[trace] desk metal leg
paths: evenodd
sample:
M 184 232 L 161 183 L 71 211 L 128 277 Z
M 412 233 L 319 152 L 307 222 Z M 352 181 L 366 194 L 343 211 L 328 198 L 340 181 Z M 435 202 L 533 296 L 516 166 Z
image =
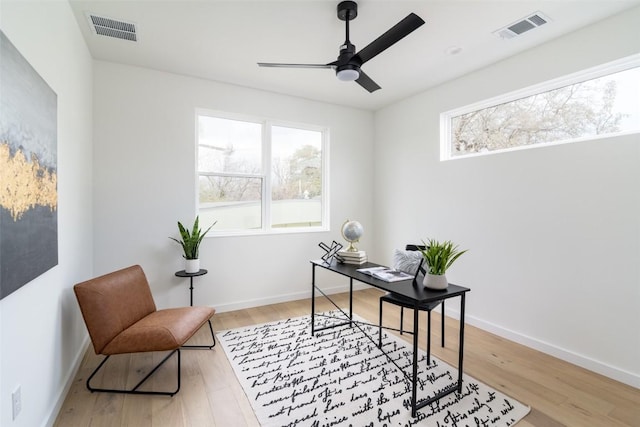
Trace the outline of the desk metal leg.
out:
M 379 324 L 378 332 L 379 330 L 378 337 L 378 348 L 382 349 L 382 328 L 383 330 L 382 321 L 382 312 L 383 306 L 382 308 L 383 301 L 381 297 L 379 300 L 379 319 L 378 326 Z
M 417 417 L 417 410 L 422 408 L 438 400 L 447 395 L 456 391 L 462 392 L 463 368 L 464 336 L 465 297 L 465 294 L 461 292 L 460 297 L 460 322 L 459 345 L 458 374 L 457 383 L 452 384 L 452 388 L 447 388 L 433 396 L 417 404 L 417 330 L 415 325 L 417 325 L 417 306 L 414 310 L 414 343 L 413 372 L 414 372 L 412 380 L 412 417 Z
M 349 303 L 349 312 L 350 326 L 352 326 L 353 312 L 353 278 L 350 278 L 350 284 Z
M 418 322 L 419 308 L 417 302 L 416 303 L 413 310 L 414 315 L 413 318 L 413 362 L 412 385 L 412 417 L 416 417 L 417 413 L 417 392 L 418 358 L 418 331 L 419 327 Z
M 315 330 L 315 268 L 315 264 L 312 264 L 312 284 L 311 288 L 312 292 L 311 297 L 311 336 L 314 336 Z
M 444 347 L 445 345 L 445 300 L 442 300 L 441 307 L 441 346 Z
M 461 293 L 460 310 L 459 343 L 459 347 L 458 380 L 458 392 L 462 391 L 463 365 L 463 358 L 464 336 L 465 314 L 465 293 Z

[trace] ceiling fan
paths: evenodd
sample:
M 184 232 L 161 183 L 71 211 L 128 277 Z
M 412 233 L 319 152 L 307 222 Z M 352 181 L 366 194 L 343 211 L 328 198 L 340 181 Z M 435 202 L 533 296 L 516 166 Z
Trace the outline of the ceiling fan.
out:
M 281 63 L 257 63 L 261 67 L 300 68 L 323 68 L 334 69 L 339 80 L 346 81 L 354 81 L 371 93 L 377 90 L 381 87 L 361 70 L 361 66 L 411 33 L 426 22 L 413 12 L 364 48 L 356 53 L 355 46 L 349 41 L 349 22 L 357 17 L 357 3 L 353 1 L 341 1 L 337 7 L 337 15 L 340 20 L 345 21 L 346 31 L 346 38 L 344 44 L 340 46 L 340 52 L 337 60 L 326 64 L 303 64 Z

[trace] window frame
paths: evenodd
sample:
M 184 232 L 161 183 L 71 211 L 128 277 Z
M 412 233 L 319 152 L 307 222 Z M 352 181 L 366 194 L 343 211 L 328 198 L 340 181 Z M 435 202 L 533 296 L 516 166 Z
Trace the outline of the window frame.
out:
M 458 116 L 504 104 L 571 85 L 640 67 L 640 54 L 635 54 L 626 57 L 540 83 L 503 94 L 455 109 L 440 113 L 440 161 L 448 161 L 529 149 L 607 138 L 640 133 L 640 129 L 592 135 L 556 141 L 552 141 L 489 151 L 485 152 L 456 155 L 452 155 L 452 119 Z
M 260 229 L 236 230 L 216 230 L 215 225 L 204 238 L 218 236 L 251 236 L 281 234 L 292 234 L 324 232 L 329 231 L 330 220 L 329 215 L 329 153 L 330 129 L 324 126 L 242 114 L 225 112 L 204 108 L 195 108 L 195 151 L 194 160 L 195 182 L 195 207 L 196 215 L 200 214 L 199 187 L 199 178 L 206 175 L 215 176 L 225 176 L 245 178 L 257 178 L 262 180 L 261 213 L 261 225 Z M 321 133 L 321 162 L 322 184 L 321 207 L 321 225 L 311 227 L 293 227 L 275 228 L 271 225 L 273 201 L 271 191 L 272 172 L 271 141 L 271 128 L 274 126 L 284 127 Z M 198 121 L 200 116 L 260 124 L 262 128 L 261 136 L 262 170 L 261 174 L 247 174 L 231 172 L 222 173 L 202 172 L 198 170 L 199 146 L 199 134 Z

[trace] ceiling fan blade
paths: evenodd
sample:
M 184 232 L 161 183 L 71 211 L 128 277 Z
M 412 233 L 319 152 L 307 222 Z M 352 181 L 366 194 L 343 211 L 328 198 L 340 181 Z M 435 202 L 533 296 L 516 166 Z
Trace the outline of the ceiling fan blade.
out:
M 358 84 L 371 93 L 379 89 L 381 89 L 381 87 L 376 83 L 367 75 L 361 70 L 360 69 L 360 74 L 358 79 L 355 80 Z
M 259 61 L 258 66 L 262 67 L 285 68 L 310 68 L 327 69 L 331 69 L 335 67 L 330 64 L 301 64 L 279 63 L 260 63 Z
M 359 59 L 361 64 L 363 64 L 379 54 L 424 24 L 426 22 L 413 12 L 406 17 L 390 29 L 368 45 L 355 54 L 354 57 Z

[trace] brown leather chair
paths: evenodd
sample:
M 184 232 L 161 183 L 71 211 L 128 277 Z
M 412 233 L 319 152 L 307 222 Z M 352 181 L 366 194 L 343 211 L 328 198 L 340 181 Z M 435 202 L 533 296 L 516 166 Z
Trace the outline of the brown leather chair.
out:
M 138 394 L 174 395 L 180 390 L 180 347 L 212 348 L 216 343 L 210 319 L 216 310 L 209 307 L 186 307 L 157 310 L 145 275 L 139 264 L 74 285 L 74 290 L 96 354 L 101 354 L 106 356 L 86 381 L 86 386 L 90 391 Z M 130 390 L 95 388 L 90 385 L 91 380 L 107 361 L 111 355 L 155 351 L 171 351 L 168 355 L 157 365 L 135 386 Z M 161 366 L 177 352 L 177 387 L 175 391 L 138 391 L 139 387 Z M 207 321 L 213 338 L 213 344 L 209 346 L 183 346 Z

